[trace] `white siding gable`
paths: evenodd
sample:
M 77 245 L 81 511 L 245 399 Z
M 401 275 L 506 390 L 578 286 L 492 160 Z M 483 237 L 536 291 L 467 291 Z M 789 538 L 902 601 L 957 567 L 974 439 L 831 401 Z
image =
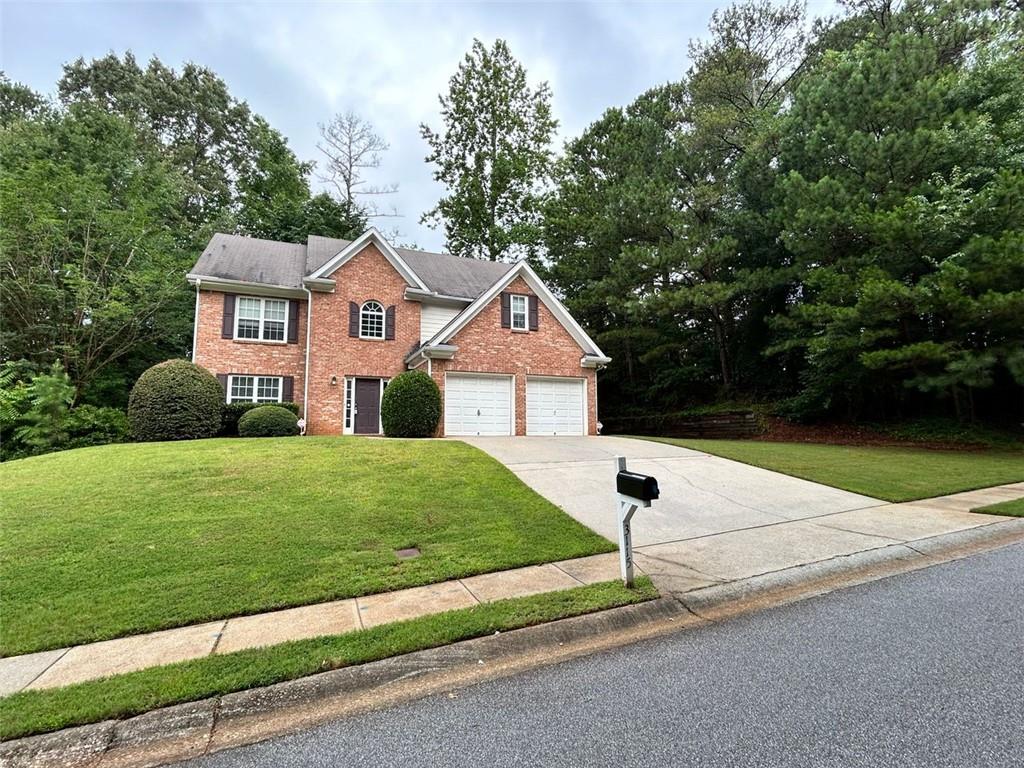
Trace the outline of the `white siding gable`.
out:
M 426 342 L 438 332 L 460 312 L 460 308 L 456 307 L 441 306 L 429 304 L 424 302 L 421 306 L 421 343 Z

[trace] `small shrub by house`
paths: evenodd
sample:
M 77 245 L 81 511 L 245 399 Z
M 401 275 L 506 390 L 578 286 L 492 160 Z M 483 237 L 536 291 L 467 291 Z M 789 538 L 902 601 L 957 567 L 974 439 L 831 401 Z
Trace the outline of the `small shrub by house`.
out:
M 390 437 L 430 437 L 436 433 L 441 415 L 441 397 L 439 388 L 432 378 L 422 371 L 415 370 L 402 373 L 391 380 L 384 391 L 381 406 L 381 415 L 384 434 Z
M 154 441 L 208 438 L 216 434 L 221 427 L 223 412 L 223 391 L 217 379 L 204 368 L 184 360 L 169 360 L 151 367 L 141 375 L 132 390 L 129 401 L 128 414 L 132 435 L 137 441 Z
M 238 419 L 238 432 L 241 437 L 272 437 L 291 436 L 299 434 L 296 415 L 286 408 L 279 405 L 261 405 L 246 412 Z
M 219 435 L 224 436 L 239 436 L 239 421 L 242 416 L 250 411 L 265 405 L 260 403 L 244 402 L 234 402 L 224 404 L 223 409 L 222 425 Z M 285 408 L 298 417 L 301 407 L 295 402 L 282 402 L 275 405 Z

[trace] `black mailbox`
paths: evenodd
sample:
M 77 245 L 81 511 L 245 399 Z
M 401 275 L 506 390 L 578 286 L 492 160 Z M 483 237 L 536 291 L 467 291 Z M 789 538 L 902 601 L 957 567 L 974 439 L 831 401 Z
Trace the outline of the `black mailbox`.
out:
M 628 471 L 618 471 L 617 476 L 617 490 L 619 494 L 646 501 L 654 500 L 659 498 L 659 490 L 656 478 Z

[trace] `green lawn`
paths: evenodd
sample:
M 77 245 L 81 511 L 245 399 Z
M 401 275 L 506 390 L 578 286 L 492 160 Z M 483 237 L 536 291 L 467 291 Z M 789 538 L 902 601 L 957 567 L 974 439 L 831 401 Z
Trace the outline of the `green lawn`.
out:
M 745 440 L 706 440 L 644 437 L 648 439 L 690 448 L 869 496 L 895 502 L 914 500 L 1024 480 L 1024 451 L 943 451 L 897 447 L 867 447 L 798 443 L 785 443 Z
M 999 503 L 971 510 L 972 512 L 997 515 L 1001 515 L 1019 517 L 1024 517 L 1024 498 Z
M 0 465 L 4 501 L 0 515 L 0 616 L 0 653 L 13 655 L 225 617 L 378 592 L 530 564 L 612 551 L 613 545 L 576 522 L 528 488 L 500 464 L 478 450 L 459 442 L 310 437 L 248 440 L 236 439 L 103 446 L 40 456 Z M 423 552 L 419 558 L 399 561 L 394 550 L 416 546 Z
M 112 718 L 123 718 L 157 708 L 288 680 L 303 676 L 477 637 L 652 599 L 658 595 L 649 579 L 642 577 L 631 590 L 614 581 L 516 599 L 505 600 L 342 635 L 310 639 L 178 663 L 56 689 L 24 692 L 0 699 L 0 739 L 4 740 Z

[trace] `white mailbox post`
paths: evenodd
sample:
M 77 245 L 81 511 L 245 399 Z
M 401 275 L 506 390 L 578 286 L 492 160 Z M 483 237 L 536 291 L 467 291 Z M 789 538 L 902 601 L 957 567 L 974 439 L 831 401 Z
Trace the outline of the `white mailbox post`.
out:
M 625 456 L 615 457 L 617 475 L 616 482 L 617 510 L 621 575 L 625 586 L 632 587 L 634 580 L 634 571 L 632 547 L 631 526 L 632 517 L 639 508 L 650 508 L 652 500 L 660 497 L 656 478 L 627 471 Z

